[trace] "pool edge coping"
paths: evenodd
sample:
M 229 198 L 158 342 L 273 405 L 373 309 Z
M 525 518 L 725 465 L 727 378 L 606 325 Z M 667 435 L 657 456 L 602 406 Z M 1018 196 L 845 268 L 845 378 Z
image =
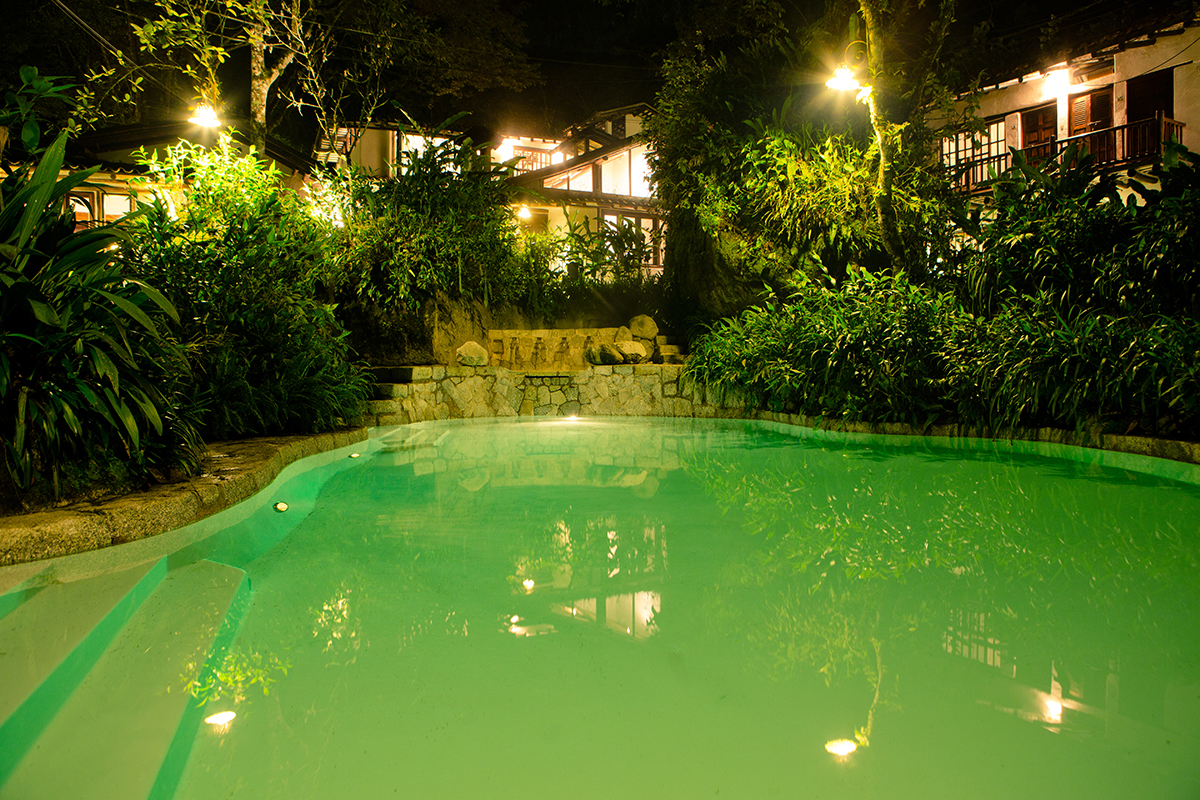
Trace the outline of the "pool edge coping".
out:
M 200 476 L 176 483 L 160 485 L 119 497 L 73 503 L 60 508 L 0 517 L 0 569 L 39 564 L 48 560 L 137 541 L 190 525 L 234 506 L 267 488 L 286 467 L 304 458 L 366 441 L 370 428 L 360 427 L 318 434 L 265 437 L 208 444 L 208 470 Z M 21 581 L 4 580 L 0 582 L 0 595 Z

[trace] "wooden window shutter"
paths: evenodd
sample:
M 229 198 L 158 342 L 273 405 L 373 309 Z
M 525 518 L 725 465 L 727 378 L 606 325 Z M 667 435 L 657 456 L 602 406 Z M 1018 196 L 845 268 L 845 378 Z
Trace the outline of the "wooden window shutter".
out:
M 1086 95 L 1072 98 L 1071 103 L 1070 130 L 1071 135 L 1086 132 L 1089 120 L 1089 104 L 1090 96 Z

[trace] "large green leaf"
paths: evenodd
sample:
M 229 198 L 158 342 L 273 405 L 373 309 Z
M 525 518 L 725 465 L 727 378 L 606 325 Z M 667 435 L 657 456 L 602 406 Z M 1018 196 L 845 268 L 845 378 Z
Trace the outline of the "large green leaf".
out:
M 31 186 L 34 190 L 27 204 L 26 209 L 17 228 L 15 245 L 19 248 L 24 248 L 37 228 L 52 196 L 64 158 L 67 133 L 63 131 L 47 149 L 37 167 L 31 180 Z
M 157 335 L 158 331 L 156 327 L 148 315 L 140 308 L 130 301 L 124 298 L 110 292 L 98 289 L 94 289 L 94 291 L 107 299 L 139 323 L 152 334 Z

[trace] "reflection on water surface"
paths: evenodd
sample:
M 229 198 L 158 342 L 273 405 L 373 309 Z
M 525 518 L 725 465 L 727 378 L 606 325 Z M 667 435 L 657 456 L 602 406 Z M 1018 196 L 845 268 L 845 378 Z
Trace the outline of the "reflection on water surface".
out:
M 751 423 L 580 421 L 576 423 L 430 424 L 400 429 L 378 440 L 369 455 L 327 479 L 309 515 L 285 533 L 260 531 L 261 515 L 192 549 L 190 554 L 245 568 L 255 590 L 233 651 L 266 671 L 269 694 L 243 675 L 235 718 L 223 732 L 199 731 L 179 797 L 696 797 L 700 795 L 925 798 L 964 793 L 985 797 L 1200 797 L 1200 582 L 1200 489 L 1139 473 L 1041 457 L 943 450 L 915 441 L 891 449 L 821 444 Z

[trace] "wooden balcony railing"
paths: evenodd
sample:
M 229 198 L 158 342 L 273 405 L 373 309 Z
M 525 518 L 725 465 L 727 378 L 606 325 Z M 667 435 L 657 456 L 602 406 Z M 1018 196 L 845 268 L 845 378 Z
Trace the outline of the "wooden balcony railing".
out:
M 1038 164 L 1060 154 L 1074 143 L 1081 153 L 1092 153 L 1098 167 L 1106 170 L 1124 167 L 1152 160 L 1161 155 L 1164 142 L 1181 141 L 1185 124 L 1165 117 L 1160 113 L 1157 117 L 1051 141 L 1023 150 L 1029 163 Z M 955 188 L 960 194 L 979 194 L 989 190 L 988 182 L 993 175 L 999 175 L 1012 166 L 1012 151 L 979 159 L 965 160 L 951 166 Z

